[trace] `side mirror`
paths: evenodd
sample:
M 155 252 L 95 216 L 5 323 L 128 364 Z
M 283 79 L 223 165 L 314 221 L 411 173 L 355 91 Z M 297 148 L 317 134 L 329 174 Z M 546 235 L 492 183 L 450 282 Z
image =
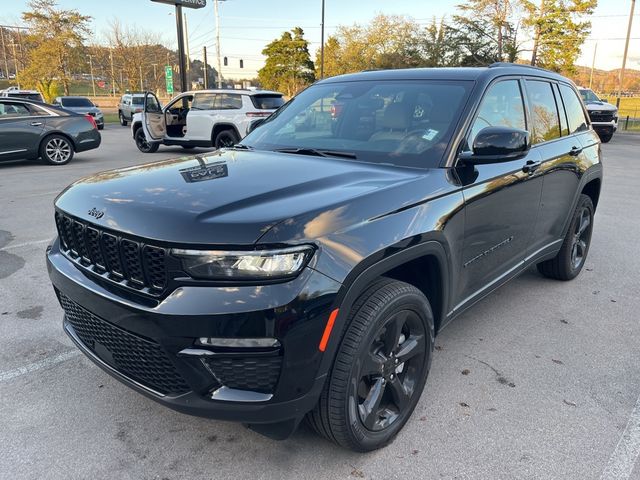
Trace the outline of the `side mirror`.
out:
M 505 162 L 519 159 L 525 157 L 530 149 L 529 132 L 522 130 L 509 127 L 497 126 L 491 126 L 483 129 L 476 135 L 471 152 L 464 152 L 460 154 L 460 159 L 467 164 L 489 164 Z
M 600 101 L 605 103 L 609 103 L 608 100 L 609 99 L 601 98 L 600 97 Z
M 265 122 L 265 118 L 261 118 L 263 119 L 258 119 L 253 121 L 248 127 L 247 130 L 247 134 L 251 133 L 253 131 Z

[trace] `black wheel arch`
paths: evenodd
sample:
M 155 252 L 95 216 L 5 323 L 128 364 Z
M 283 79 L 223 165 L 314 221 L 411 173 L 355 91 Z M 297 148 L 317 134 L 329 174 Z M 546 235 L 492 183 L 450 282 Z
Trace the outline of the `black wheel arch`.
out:
M 212 145 L 214 145 L 217 135 L 221 132 L 225 130 L 233 130 L 238 139 L 242 138 L 236 126 L 232 123 L 225 122 L 215 123 L 212 133 L 211 138 Z
M 373 283 L 383 277 L 393 278 L 413 285 L 423 292 L 431 304 L 436 332 L 443 327 L 446 322 L 451 288 L 451 275 L 450 256 L 445 245 L 439 240 L 429 240 L 404 248 L 372 263 L 364 261 L 350 272 L 339 291 L 334 302 L 334 308 L 340 308 L 334 324 L 331 336 L 327 345 L 318 374 L 325 375 L 331 367 L 341 341 L 347 328 L 349 313 L 359 296 Z
M 142 123 L 140 122 L 136 122 L 132 124 L 132 136 L 134 139 L 137 132 L 141 127 L 142 129 Z

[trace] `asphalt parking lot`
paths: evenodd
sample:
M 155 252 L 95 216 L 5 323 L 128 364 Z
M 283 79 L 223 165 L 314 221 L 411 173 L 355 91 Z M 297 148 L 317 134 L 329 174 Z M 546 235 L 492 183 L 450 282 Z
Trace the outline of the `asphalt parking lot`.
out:
M 569 479 L 640 478 L 640 467 L 633 468 L 640 446 L 640 337 L 640 257 L 636 252 L 640 229 L 640 135 L 618 135 L 605 146 L 605 181 L 597 213 L 591 250 L 583 275 L 568 284 L 546 280 L 532 270 L 511 282 L 452 323 L 438 336 L 432 370 L 416 412 L 394 443 L 386 449 L 363 455 L 341 450 L 302 427 L 291 439 L 281 442 L 272 441 L 235 424 L 189 417 L 167 409 L 121 385 L 82 356 L 61 330 L 61 311 L 47 277 L 43 251 L 55 232 L 52 202 L 57 193 L 78 177 L 107 169 L 183 155 L 184 149 L 163 147 L 153 155 L 139 154 L 126 128 L 107 125 L 100 149 L 80 154 L 67 166 L 57 167 L 31 162 L 0 163 L 0 454 L 0 478 L 64 478 L 173 479 L 184 478 L 237 479 L 360 478 L 393 479 Z

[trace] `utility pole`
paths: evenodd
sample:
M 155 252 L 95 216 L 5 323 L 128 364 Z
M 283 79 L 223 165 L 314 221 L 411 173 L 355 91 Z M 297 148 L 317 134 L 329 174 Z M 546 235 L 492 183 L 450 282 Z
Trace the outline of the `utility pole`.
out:
M 111 74 L 112 92 L 112 96 L 115 97 L 116 96 L 115 87 L 115 77 L 113 59 L 113 53 L 112 49 L 110 49 L 109 54 L 110 60 Z
M 153 69 L 153 78 L 154 92 L 158 97 L 159 95 L 158 81 L 157 74 L 157 63 L 152 63 Z M 157 57 L 156 60 L 157 62 Z
M 187 15 L 188 14 L 184 13 L 184 23 L 185 45 L 187 61 L 186 68 L 189 73 L 190 70 L 190 56 L 189 39 L 188 28 L 187 19 Z
M 2 47 L 4 63 L 5 75 L 5 77 L 8 81 L 9 73 L 8 62 L 7 57 L 5 40 L 4 35 L 4 27 L 0 27 L 0 32 Z
M 631 6 L 629 19 L 626 39 L 624 51 L 623 56 L 623 61 L 619 76 L 619 81 L 618 94 L 616 102 L 616 107 L 619 108 L 620 103 L 621 91 L 622 93 L 624 75 L 626 64 L 627 56 L 632 26 L 635 4 L 635 0 L 631 0 Z
M 322 0 L 321 26 L 321 56 L 320 75 L 320 79 L 324 79 L 324 48 L 325 18 L 325 0 Z
M 596 57 L 597 50 L 598 44 L 596 41 L 593 56 L 591 69 L 590 76 L 589 85 L 589 89 L 592 89 L 592 85 L 594 69 Z
M 93 71 L 92 60 L 92 55 L 89 55 L 89 59 L 90 71 L 91 80 L 93 92 L 93 96 L 96 97 L 96 93 L 94 77 Z
M 15 42 L 12 42 L 11 47 L 12 47 L 12 51 L 14 64 L 14 70 L 16 78 L 17 80 L 19 70 L 18 68 L 18 64 L 16 54 L 16 48 L 15 50 L 16 45 Z
M 140 91 L 143 92 L 144 92 L 143 76 L 142 65 L 139 65 L 140 84 Z
M 203 46 L 203 60 L 204 64 L 203 71 L 204 85 L 204 89 L 209 89 L 208 72 L 207 49 L 206 46 Z
M 221 56 L 220 39 L 219 16 L 219 9 L 218 0 L 214 0 L 214 6 L 216 25 L 216 44 L 217 64 L 218 68 L 217 75 L 217 88 L 222 88 Z

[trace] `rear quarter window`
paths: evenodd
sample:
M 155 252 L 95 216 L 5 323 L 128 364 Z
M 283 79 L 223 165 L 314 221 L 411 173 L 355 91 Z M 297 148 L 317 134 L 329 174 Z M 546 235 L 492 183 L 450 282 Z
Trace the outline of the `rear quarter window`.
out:
M 241 95 L 233 94 L 222 93 L 216 95 L 215 106 L 216 109 L 223 110 L 242 109 L 242 100 Z
M 253 106 L 257 109 L 276 109 L 280 107 L 285 103 L 283 97 L 279 95 L 254 95 L 250 96 Z
M 567 116 L 567 118 L 569 129 L 569 133 L 574 133 L 586 130 L 588 129 L 588 121 L 583 110 L 582 103 L 573 89 L 561 83 L 559 87 Z

